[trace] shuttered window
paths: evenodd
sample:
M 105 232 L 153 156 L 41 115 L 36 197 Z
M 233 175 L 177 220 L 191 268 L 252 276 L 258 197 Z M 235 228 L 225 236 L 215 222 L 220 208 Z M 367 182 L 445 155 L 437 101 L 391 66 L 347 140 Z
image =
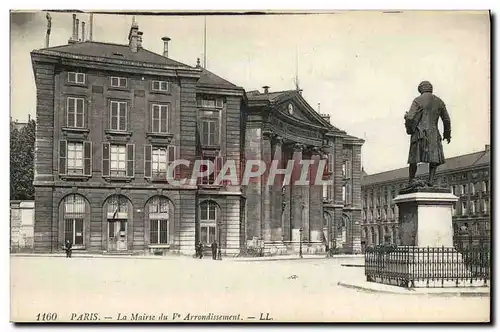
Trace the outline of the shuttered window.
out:
M 119 145 L 111 144 L 104 142 L 103 145 L 103 164 L 102 173 L 104 177 L 110 176 L 113 177 L 134 177 L 135 167 L 135 151 L 134 144 Z
M 65 198 L 64 203 L 64 209 L 63 213 L 65 241 L 69 241 L 75 246 L 84 245 L 84 223 L 86 211 L 85 206 L 85 202 L 83 197 L 78 195 L 70 195 Z

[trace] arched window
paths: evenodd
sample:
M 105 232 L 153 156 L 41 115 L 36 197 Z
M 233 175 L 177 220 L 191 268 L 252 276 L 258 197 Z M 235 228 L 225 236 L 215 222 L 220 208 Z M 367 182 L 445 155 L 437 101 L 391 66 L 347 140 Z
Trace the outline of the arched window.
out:
M 129 201 L 125 196 L 116 194 L 117 195 L 110 196 L 106 201 L 106 215 L 108 227 L 108 250 L 112 251 L 115 250 L 127 250 L 127 237 L 128 233 L 127 228 L 127 223 L 131 221 L 132 207 Z
M 164 197 L 157 196 L 152 198 L 149 203 L 148 214 L 149 212 L 150 230 L 150 244 L 169 244 L 169 223 L 170 207 L 170 203 L 168 199 Z
M 66 197 L 64 201 L 64 213 L 63 211 L 64 225 L 65 241 L 69 241 L 75 246 L 80 246 L 84 245 L 84 231 L 85 209 L 85 201 L 83 197 L 75 194 Z
M 200 204 L 200 240 L 203 244 L 208 245 L 216 240 L 217 218 L 217 204 L 212 201 L 205 201 Z

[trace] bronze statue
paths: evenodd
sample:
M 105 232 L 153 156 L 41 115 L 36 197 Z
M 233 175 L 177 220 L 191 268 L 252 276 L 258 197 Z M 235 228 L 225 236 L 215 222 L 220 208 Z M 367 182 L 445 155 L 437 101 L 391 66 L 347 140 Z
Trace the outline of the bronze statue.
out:
M 449 145 L 451 138 L 451 125 L 450 118 L 445 105 L 441 99 L 433 94 L 433 87 L 431 83 L 427 81 L 423 81 L 418 85 L 418 90 L 421 95 L 415 98 L 412 103 L 410 110 L 404 115 L 406 131 L 411 136 L 408 160 L 409 168 L 409 186 L 421 186 L 426 184 L 416 182 L 415 177 L 418 163 L 429 163 L 429 176 L 426 185 L 430 187 L 434 185 L 436 170 L 439 165 L 444 164 L 445 160 L 441 141 L 445 139 Z M 444 128 L 443 139 L 438 128 L 438 119 L 441 118 Z

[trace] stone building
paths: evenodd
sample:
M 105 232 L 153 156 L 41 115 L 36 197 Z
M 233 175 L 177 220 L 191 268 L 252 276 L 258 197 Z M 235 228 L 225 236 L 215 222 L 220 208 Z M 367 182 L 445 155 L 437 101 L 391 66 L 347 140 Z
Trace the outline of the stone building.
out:
M 454 243 L 460 247 L 469 243 L 490 242 L 491 217 L 490 212 L 490 147 L 488 144 L 483 151 L 477 152 L 446 159 L 446 163 L 438 168 L 436 178 L 437 186 L 450 188 L 450 192 L 457 196 L 459 200 L 453 208 Z M 363 247 L 388 243 L 393 244 L 398 244 L 398 208 L 393 202 L 393 198 L 397 196 L 398 191 L 407 185 L 408 177 L 408 167 L 369 175 L 363 172 L 362 181 L 362 239 Z M 428 167 L 425 163 L 418 166 L 417 179 L 425 180 L 428 173 Z
M 37 91 L 37 123 L 35 165 L 35 252 L 52 252 L 60 250 L 64 240 L 71 240 L 76 250 L 91 252 L 167 252 L 193 254 L 196 240 L 208 245 L 216 239 L 225 255 L 234 255 L 258 241 L 272 251 L 286 253 L 296 250 L 297 231 L 302 225 L 305 250 L 322 251 L 328 241 L 348 252 L 360 252 L 359 224 L 361 219 L 360 150 L 363 142 L 334 127 L 310 107 L 298 91 L 250 93 L 201 67 L 186 65 L 168 58 L 168 38 L 163 38 L 164 50 L 163 56 L 142 48 L 143 35 L 135 21 L 130 27 L 128 45 L 80 40 L 74 17 L 73 34 L 67 45 L 36 50 L 31 53 Z M 166 174 L 167 166 L 176 160 L 211 160 L 218 171 L 224 162 L 233 161 L 240 175 L 248 158 L 270 161 L 271 153 L 286 158 L 329 158 L 329 184 L 322 188 L 296 189 L 292 186 L 284 189 L 277 185 L 267 189 L 260 183 L 215 185 L 213 176 L 179 185 L 169 183 Z M 175 179 L 191 178 L 193 168 L 192 164 L 175 168 Z M 299 196 L 302 205 L 294 204 Z

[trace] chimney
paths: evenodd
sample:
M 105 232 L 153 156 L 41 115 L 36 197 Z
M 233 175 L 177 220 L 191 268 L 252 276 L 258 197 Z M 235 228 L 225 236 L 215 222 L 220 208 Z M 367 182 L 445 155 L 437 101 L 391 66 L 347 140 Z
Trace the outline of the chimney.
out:
M 137 34 L 138 35 L 137 38 L 137 48 L 140 49 L 142 48 L 142 44 L 143 38 L 142 40 L 143 33 L 142 31 L 138 31 Z
M 89 27 L 89 40 L 92 41 L 93 39 L 93 15 L 91 12 L 90 16 Z
M 197 62 L 196 67 L 199 68 L 201 67 L 200 62 L 200 58 L 197 58 Z
M 264 92 L 264 94 L 268 94 L 269 92 L 269 88 L 271 87 L 267 86 L 263 86 Z
M 318 107 L 317 112 L 320 113 L 320 103 L 318 103 L 317 106 Z
M 82 36 L 81 41 L 84 42 L 85 40 L 86 35 L 85 34 L 85 22 L 83 21 L 81 22 L 82 26 Z
M 76 23 L 76 14 L 73 14 L 72 30 L 72 34 L 70 39 L 68 41 L 69 44 L 74 43 L 77 41 Z
M 75 41 L 79 41 L 79 19 L 76 19 L 75 37 Z
M 128 36 L 129 41 L 129 45 L 131 52 L 137 52 L 138 50 L 138 41 L 139 35 L 138 37 L 139 28 L 137 24 L 134 19 L 131 26 L 129 33 L 129 38 Z
M 163 37 L 161 38 L 164 43 L 164 47 L 163 56 L 168 58 L 168 44 L 171 39 L 168 37 Z
M 490 151 L 490 145 L 488 144 L 486 145 L 485 146 L 485 151 L 488 152 Z

